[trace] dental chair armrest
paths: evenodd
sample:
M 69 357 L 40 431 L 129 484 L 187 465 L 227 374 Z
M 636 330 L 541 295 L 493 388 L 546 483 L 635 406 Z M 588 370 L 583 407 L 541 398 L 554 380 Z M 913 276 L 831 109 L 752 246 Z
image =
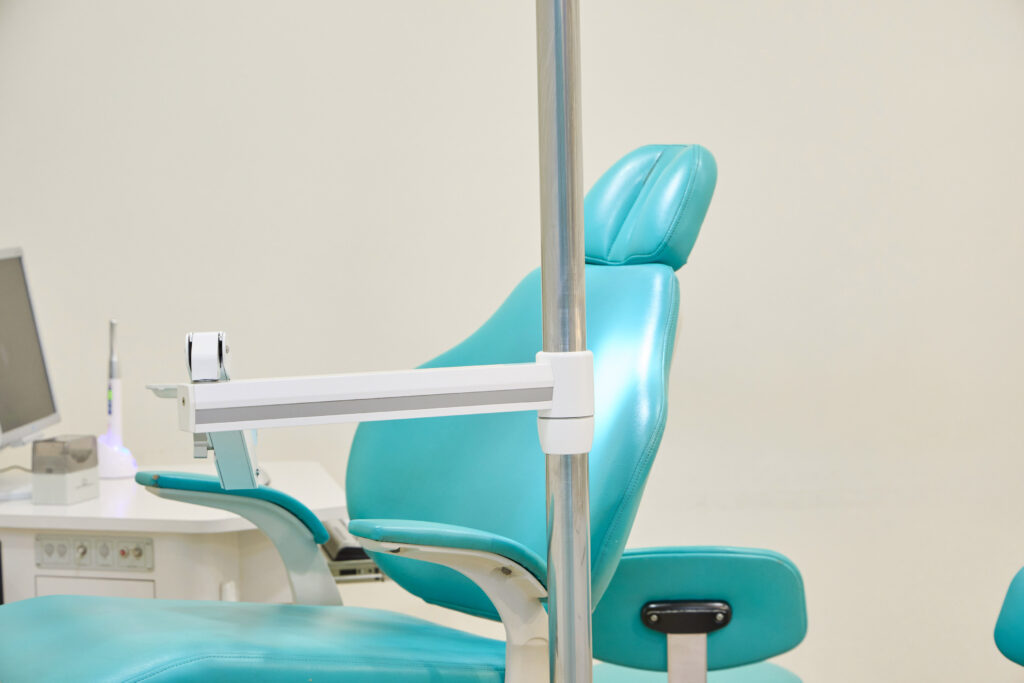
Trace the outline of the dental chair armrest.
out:
M 505 557 L 525 569 L 543 584 L 546 576 L 546 562 L 530 549 L 511 539 L 484 531 L 461 526 L 412 520 L 378 519 L 352 520 L 349 524 L 349 533 L 362 539 L 384 543 L 422 545 L 483 552 Z
M 321 544 L 327 541 L 329 535 L 325 527 L 312 510 L 295 498 L 283 492 L 268 486 L 262 486 L 252 489 L 235 489 L 225 490 L 217 476 L 191 473 L 173 472 L 160 472 L 140 471 L 135 476 L 136 482 L 148 488 L 169 489 L 185 491 L 196 491 L 257 499 L 275 505 L 295 517 L 298 522 L 305 526 L 317 544 Z
M 136 482 L 146 487 L 148 491 L 163 498 L 230 511 L 250 521 L 271 540 L 284 563 L 295 602 L 299 604 L 341 605 L 341 597 L 319 545 L 327 540 L 330 534 L 311 510 L 293 497 L 270 487 L 247 489 L 224 490 L 217 476 L 175 472 L 153 472 L 143 471 L 136 474 Z
M 696 602 L 727 603 L 729 611 L 723 625 L 707 630 L 707 669 L 716 670 L 761 661 L 790 650 L 801 642 L 806 632 L 806 612 L 802 579 L 796 566 L 783 555 L 768 550 L 722 547 L 673 547 L 626 550 L 613 578 L 596 609 L 593 618 L 594 656 L 600 660 L 635 668 L 665 671 L 667 666 L 666 634 L 655 629 L 670 630 L 665 618 L 650 620 L 651 608 L 641 615 L 650 603 Z
M 459 572 L 474 582 L 487 596 L 500 616 L 506 632 L 506 683 L 529 683 L 548 679 L 548 619 L 543 604 L 548 595 L 543 581 L 547 566 L 534 552 L 513 540 L 484 531 L 465 527 L 412 520 L 365 519 L 350 521 L 349 530 L 369 552 L 386 553 L 441 565 Z

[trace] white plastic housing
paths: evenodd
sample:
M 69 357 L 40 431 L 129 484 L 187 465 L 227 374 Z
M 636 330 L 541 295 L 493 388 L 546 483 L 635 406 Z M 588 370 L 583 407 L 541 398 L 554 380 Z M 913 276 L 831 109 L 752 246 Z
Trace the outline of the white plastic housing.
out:
M 187 347 L 189 355 L 187 360 L 191 378 L 195 382 L 216 381 L 222 378 L 222 368 L 226 373 L 227 367 L 226 338 L 223 332 L 194 332 L 189 335 Z
M 36 505 L 70 505 L 99 497 L 99 475 L 97 467 L 73 472 L 54 474 L 36 472 L 32 474 L 32 502 Z
M 594 425 L 594 417 L 584 417 L 582 418 L 538 418 L 538 434 L 542 450 L 545 454 L 554 455 L 569 455 L 589 453 L 593 445 Z
M 539 352 L 536 356 L 537 365 L 546 365 L 550 367 L 554 389 L 551 408 L 539 411 L 539 418 L 560 418 L 593 417 L 594 411 L 594 387 L 593 354 L 590 350 L 577 352 Z
M 541 352 L 537 354 L 537 365 L 547 365 L 551 368 L 554 387 L 551 409 L 538 411 L 538 433 L 543 452 L 552 455 L 569 455 L 587 453 L 592 449 L 594 429 L 594 395 L 593 354 L 589 351 L 575 352 Z

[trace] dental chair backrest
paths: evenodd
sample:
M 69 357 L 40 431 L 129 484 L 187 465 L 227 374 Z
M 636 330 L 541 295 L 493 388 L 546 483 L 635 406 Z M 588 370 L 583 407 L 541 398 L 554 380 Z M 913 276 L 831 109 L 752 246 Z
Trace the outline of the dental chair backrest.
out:
M 595 360 L 595 439 L 589 462 L 592 551 L 593 602 L 595 606 L 613 576 L 627 538 L 666 422 L 668 373 L 675 339 L 679 292 L 674 270 L 685 264 L 708 208 L 716 180 L 716 167 L 710 152 L 699 146 L 644 146 L 625 156 L 600 178 L 585 198 L 587 341 Z M 422 520 L 481 529 L 515 540 L 546 558 L 545 457 L 539 446 L 535 411 L 516 413 L 365 423 L 359 426 L 350 453 L 347 475 L 348 508 L 352 519 L 382 518 Z M 542 347 L 540 271 L 533 271 L 520 283 L 488 321 L 464 341 L 424 366 L 428 367 L 530 362 Z M 488 599 L 473 583 L 450 569 L 405 558 L 377 555 L 374 559 L 391 578 L 426 601 L 476 615 L 498 618 Z

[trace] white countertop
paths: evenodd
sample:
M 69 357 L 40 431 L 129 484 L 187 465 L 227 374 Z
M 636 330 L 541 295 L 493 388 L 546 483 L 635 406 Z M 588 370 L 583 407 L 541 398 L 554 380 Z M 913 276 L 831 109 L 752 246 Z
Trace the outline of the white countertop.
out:
M 246 520 L 227 511 L 164 499 L 150 493 L 132 479 L 100 480 L 100 494 L 98 498 L 72 505 L 33 505 L 30 499 L 0 503 L 0 528 L 119 532 L 171 533 L 219 533 L 239 531 L 256 528 Z M 296 498 L 307 506 L 322 520 L 339 518 L 345 514 L 346 506 L 344 490 L 319 463 L 306 461 L 269 461 L 261 464 L 271 479 L 271 486 Z M 161 466 L 147 466 L 142 469 L 216 474 L 212 458 L 206 462 L 182 462 Z

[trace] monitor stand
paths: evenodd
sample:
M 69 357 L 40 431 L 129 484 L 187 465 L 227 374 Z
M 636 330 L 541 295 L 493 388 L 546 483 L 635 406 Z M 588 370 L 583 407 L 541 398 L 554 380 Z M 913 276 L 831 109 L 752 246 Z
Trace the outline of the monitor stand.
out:
M 0 474 L 0 502 L 16 500 L 21 500 L 30 499 L 32 495 L 32 477 L 31 473 L 20 470 L 11 470 Z

